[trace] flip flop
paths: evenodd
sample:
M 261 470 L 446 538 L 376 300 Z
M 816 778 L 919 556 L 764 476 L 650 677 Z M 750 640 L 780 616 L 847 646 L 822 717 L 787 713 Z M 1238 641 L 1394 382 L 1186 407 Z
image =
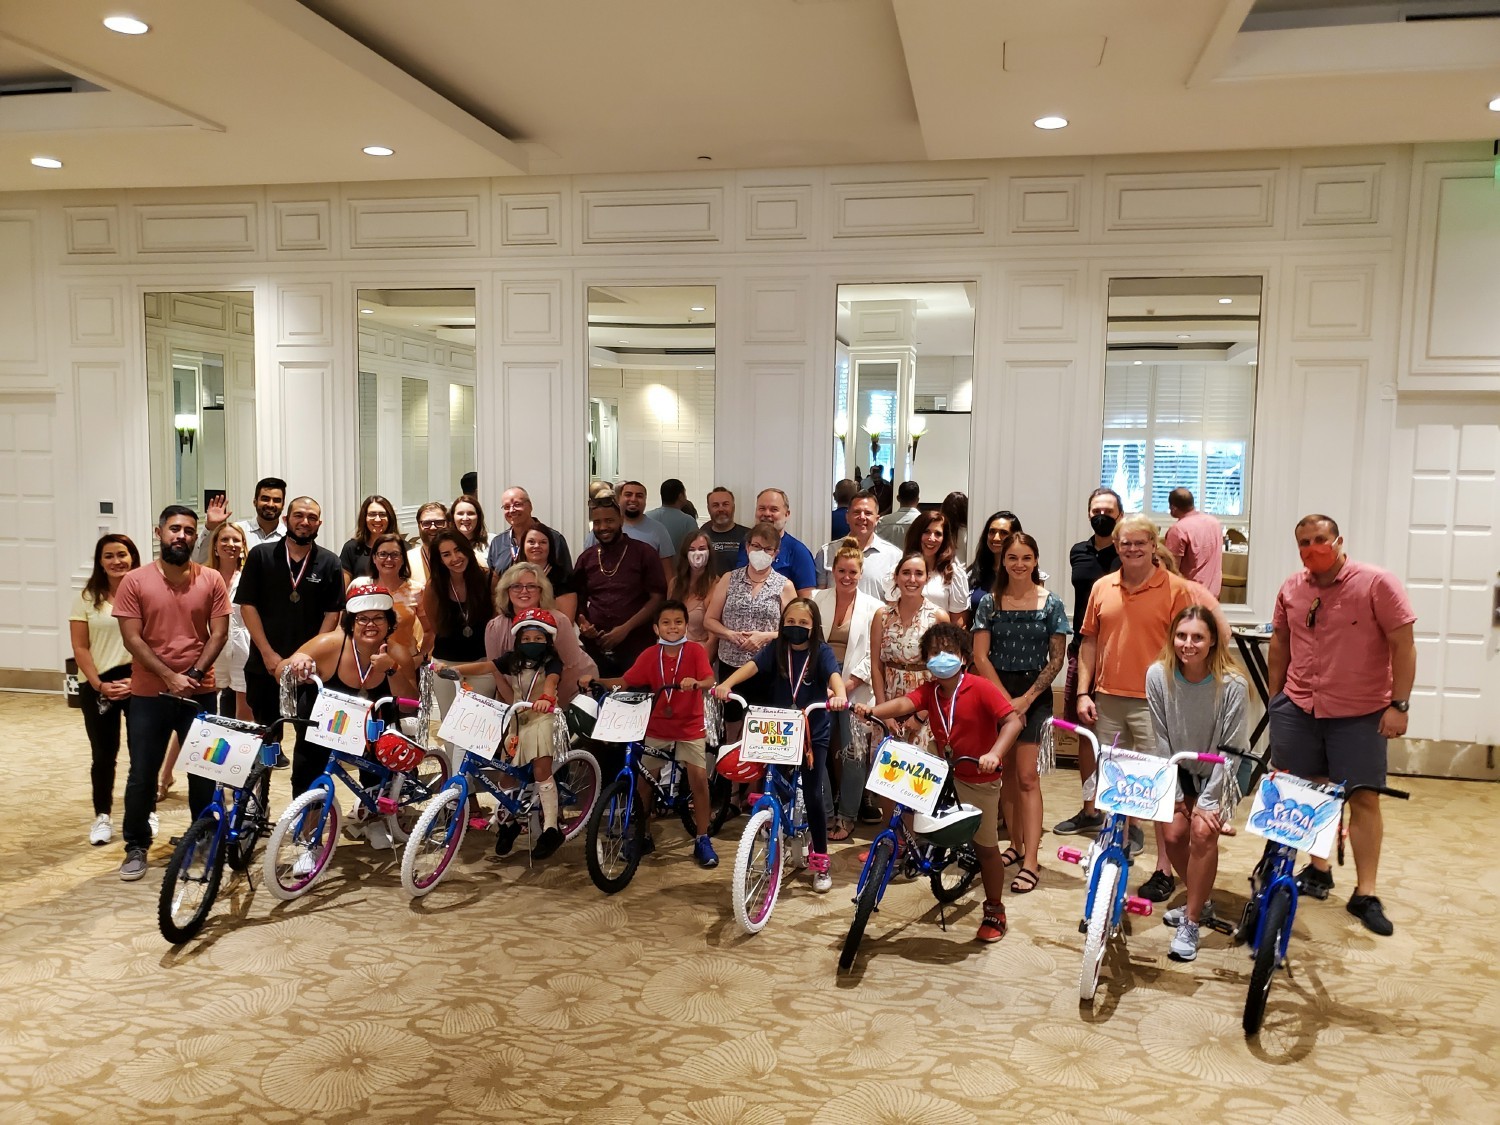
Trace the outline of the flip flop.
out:
M 1024 894 L 1035 890 L 1039 883 L 1039 872 L 1023 867 L 1010 885 L 1011 892 L 1015 894 Z
M 834 827 L 829 829 L 827 838 L 831 842 L 841 842 L 849 839 L 851 835 L 851 827 L 845 818 L 839 817 Z
M 1005 867 L 1013 866 L 1022 862 L 1024 858 L 1024 854 L 1020 852 L 1014 847 L 1008 847 L 1005 851 L 1001 853 L 1000 860 Z

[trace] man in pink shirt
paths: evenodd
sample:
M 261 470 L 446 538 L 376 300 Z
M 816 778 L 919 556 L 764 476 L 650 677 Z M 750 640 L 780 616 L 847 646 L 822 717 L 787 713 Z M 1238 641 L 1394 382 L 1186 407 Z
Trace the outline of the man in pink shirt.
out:
M 1276 599 L 1268 658 L 1270 739 L 1276 767 L 1312 781 L 1332 780 L 1346 786 L 1385 785 L 1388 738 L 1404 736 L 1416 660 L 1413 630 L 1415 615 L 1401 583 L 1388 571 L 1347 558 L 1336 521 L 1324 514 L 1306 515 L 1294 529 L 1304 570 L 1286 579 Z M 1394 930 L 1374 892 L 1383 834 L 1379 795 L 1368 788 L 1348 794 L 1349 834 L 1355 859 L 1357 886 L 1346 908 L 1373 932 L 1386 937 Z M 1328 861 L 1313 858 L 1297 878 L 1301 892 L 1325 900 L 1334 885 Z
M 1214 516 L 1196 509 L 1194 495 L 1190 490 L 1180 487 L 1172 490 L 1169 496 L 1169 510 L 1176 522 L 1165 532 L 1165 543 L 1176 560 L 1181 576 L 1202 584 L 1216 599 L 1221 595 L 1222 572 L 1223 528 Z

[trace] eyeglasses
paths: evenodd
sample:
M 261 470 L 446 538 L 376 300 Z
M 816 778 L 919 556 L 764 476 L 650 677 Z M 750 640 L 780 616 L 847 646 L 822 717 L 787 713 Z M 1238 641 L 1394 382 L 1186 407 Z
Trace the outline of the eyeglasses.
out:
M 359 615 L 354 618 L 354 623 L 359 626 L 364 627 L 370 627 L 379 625 L 385 623 L 385 618 L 383 614 L 374 614 L 372 615 Z
M 402 553 L 388 552 L 379 552 L 373 556 L 376 560 L 385 561 L 399 561 L 404 557 Z
M 419 527 L 427 529 L 439 529 L 444 527 L 448 524 L 446 520 L 423 520 L 419 522 Z
M 1309 630 L 1315 628 L 1317 613 L 1321 605 L 1321 598 L 1319 597 L 1313 600 L 1306 618 L 1306 626 Z
M 535 592 L 539 591 L 541 587 L 537 584 L 529 584 L 515 583 L 508 588 L 512 591 L 527 592 Z

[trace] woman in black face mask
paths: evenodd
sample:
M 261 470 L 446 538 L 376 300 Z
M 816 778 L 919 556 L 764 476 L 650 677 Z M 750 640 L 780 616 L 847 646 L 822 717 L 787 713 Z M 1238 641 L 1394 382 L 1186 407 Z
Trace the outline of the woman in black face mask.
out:
M 722 700 L 738 685 L 755 678 L 760 699 L 772 707 L 803 709 L 815 702 L 827 701 L 828 710 L 839 711 L 848 706 L 835 652 L 825 642 L 819 612 L 810 598 L 797 597 L 782 610 L 777 641 L 765 647 L 714 690 Z M 818 711 L 809 716 L 802 777 L 804 796 L 813 844 L 808 856 L 814 891 L 824 893 L 833 887 L 829 871 L 827 811 L 822 780 L 824 774 L 832 724 L 827 711 Z

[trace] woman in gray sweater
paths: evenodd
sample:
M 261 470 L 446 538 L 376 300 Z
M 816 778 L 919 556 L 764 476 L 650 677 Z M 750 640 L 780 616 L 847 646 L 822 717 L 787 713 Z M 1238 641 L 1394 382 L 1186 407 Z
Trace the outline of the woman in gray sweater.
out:
M 1186 606 L 1174 619 L 1162 657 L 1148 669 L 1145 690 L 1160 755 L 1246 749 L 1246 686 L 1223 647 L 1213 613 L 1200 605 Z M 1166 912 L 1163 920 L 1176 930 L 1170 946 L 1170 959 L 1189 962 L 1196 957 L 1201 923 L 1217 872 L 1219 835 L 1232 833 L 1225 793 L 1236 768 L 1233 758 L 1228 765 L 1195 764 L 1179 766 L 1176 814 L 1170 825 L 1164 826 L 1166 849 L 1173 867 L 1187 885 L 1186 905 Z

